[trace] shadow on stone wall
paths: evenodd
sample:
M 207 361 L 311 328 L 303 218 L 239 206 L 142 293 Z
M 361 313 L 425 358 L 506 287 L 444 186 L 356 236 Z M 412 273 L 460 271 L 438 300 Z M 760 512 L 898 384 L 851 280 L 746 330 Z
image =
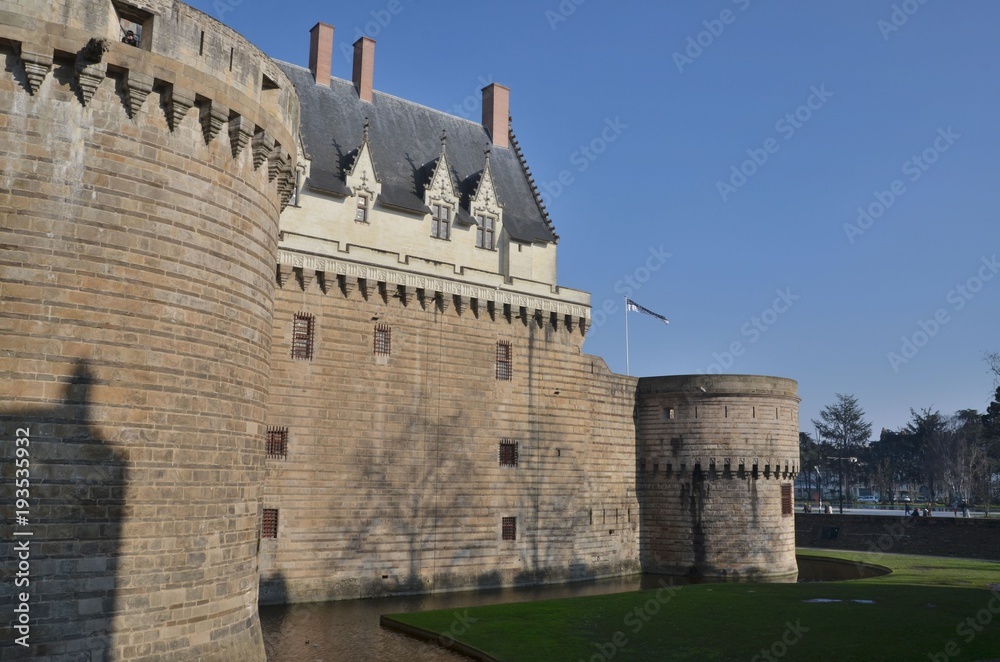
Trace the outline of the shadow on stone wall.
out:
M 0 405 L 0 433 L 4 450 L 0 463 L 1 486 L 0 491 L 4 515 L 0 545 L 4 570 L 0 602 L 17 611 L 22 593 L 28 594 L 28 630 L 17 630 L 19 614 L 6 613 L 3 620 L 14 627 L 4 627 L 0 650 L 0 659 L 99 660 L 109 659 L 116 602 L 116 575 L 127 478 L 126 462 L 121 454 L 101 439 L 92 424 L 91 392 L 94 379 L 86 363 L 80 361 L 64 387 L 63 396 L 50 406 L 22 407 L 10 400 Z M 27 438 L 26 452 L 17 457 L 16 438 Z M 16 510 L 28 510 L 20 524 L 14 520 Z M 29 647 L 20 646 L 17 640 L 27 632 Z M 15 482 L 28 476 L 28 486 Z M 26 503 L 17 504 L 18 498 L 26 498 Z

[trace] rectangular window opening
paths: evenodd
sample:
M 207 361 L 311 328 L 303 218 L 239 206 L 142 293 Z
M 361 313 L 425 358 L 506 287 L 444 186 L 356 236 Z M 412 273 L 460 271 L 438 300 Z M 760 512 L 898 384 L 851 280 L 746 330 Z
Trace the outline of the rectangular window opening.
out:
M 781 484 L 781 508 L 782 516 L 793 516 L 793 509 L 792 484 Z
M 261 527 L 261 537 L 267 539 L 276 539 L 278 534 L 278 509 L 263 508 Z
M 289 435 L 287 427 L 268 427 L 266 439 L 266 454 L 267 458 L 280 459 L 286 459 L 287 455 L 288 439 Z
M 355 221 L 362 223 L 369 223 L 368 197 L 364 195 L 359 195 L 357 199 Z
M 516 540 L 516 517 L 502 517 L 502 540 L 507 541 L 512 541 Z
M 498 341 L 496 351 L 496 379 L 502 381 L 512 381 L 512 349 L 510 341 Z
M 435 203 L 432 207 L 432 215 L 431 234 L 432 238 L 447 240 L 450 238 L 450 224 L 451 208 L 445 205 Z
M 496 247 L 495 238 L 495 226 L 496 222 L 494 218 L 487 216 L 478 216 L 475 218 L 477 226 L 476 246 L 488 250 L 492 250 Z
M 294 315 L 292 333 L 291 355 L 292 359 L 309 360 L 313 359 L 314 344 L 315 320 L 313 315 L 304 313 L 298 313 Z
M 518 441 L 510 439 L 501 439 L 499 446 L 499 465 L 505 467 L 517 467 L 519 459 L 518 454 Z
M 391 329 L 388 325 L 380 324 L 375 326 L 374 339 L 374 354 L 378 356 L 391 356 Z
M 117 38 L 124 43 L 150 52 L 152 43 L 154 14 L 126 3 L 116 1 L 112 2 L 118 21 L 119 33 Z

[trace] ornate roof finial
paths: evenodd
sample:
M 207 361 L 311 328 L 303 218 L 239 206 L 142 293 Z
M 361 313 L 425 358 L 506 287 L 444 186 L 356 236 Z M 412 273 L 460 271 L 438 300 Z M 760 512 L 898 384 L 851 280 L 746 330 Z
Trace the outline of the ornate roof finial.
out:
M 363 129 L 363 142 L 368 144 L 369 140 L 369 130 L 370 124 L 369 119 L 366 115 L 364 122 Z
M 491 150 L 491 146 L 487 146 L 484 153 L 485 161 L 486 166 L 488 166 L 490 162 Z
M 447 137 L 446 130 L 442 128 L 442 132 L 440 140 L 441 144 L 441 153 L 444 154 L 446 145 Z

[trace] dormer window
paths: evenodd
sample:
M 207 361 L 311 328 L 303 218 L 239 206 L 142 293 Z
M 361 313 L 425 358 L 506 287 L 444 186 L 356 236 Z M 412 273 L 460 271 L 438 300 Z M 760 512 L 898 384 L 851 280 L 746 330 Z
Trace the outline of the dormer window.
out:
M 477 224 L 476 247 L 494 251 L 496 247 L 495 233 L 496 219 L 490 216 L 480 215 L 475 218 Z
M 431 206 L 432 212 L 431 237 L 439 239 L 450 240 L 450 233 L 451 208 L 438 202 Z
M 369 198 L 365 195 L 357 195 L 357 202 L 355 220 L 356 222 L 365 223 L 369 223 Z

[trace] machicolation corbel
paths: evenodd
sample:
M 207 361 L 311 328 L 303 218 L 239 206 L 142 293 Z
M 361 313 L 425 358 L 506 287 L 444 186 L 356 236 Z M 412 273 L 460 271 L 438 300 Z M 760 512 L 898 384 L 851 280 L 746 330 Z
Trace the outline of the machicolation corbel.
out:
M 284 286 L 294 275 L 293 267 L 290 265 L 279 263 L 277 266 L 277 270 L 276 275 L 278 286 L 283 288 Z
M 103 60 L 103 54 L 109 50 L 109 45 L 106 39 L 91 38 L 88 42 L 77 54 L 75 66 L 79 96 L 83 105 L 88 105 L 99 85 L 107 77 L 107 65 Z
M 229 117 L 229 109 L 209 99 L 199 100 L 199 116 L 206 144 L 210 144 L 219 133 Z
M 229 120 L 229 133 L 232 152 L 235 159 L 239 156 L 249 143 L 253 135 L 254 125 L 248 118 L 232 111 Z
M 37 92 L 48 72 L 52 69 L 53 63 L 53 54 L 50 52 L 43 52 L 31 50 L 30 46 L 22 45 L 20 57 L 23 64 L 28 81 L 29 91 L 33 96 Z
M 268 160 L 274 148 L 274 138 L 262 130 L 258 130 L 252 137 L 253 165 L 256 171 L 264 162 Z
M 167 118 L 171 131 L 175 131 L 182 120 L 188 111 L 195 104 L 195 97 L 193 93 L 168 83 L 164 97 L 164 101 Z
M 132 70 L 127 70 L 123 82 L 123 87 L 127 97 L 129 117 L 133 119 L 136 117 L 149 94 L 153 90 L 154 84 L 154 77 Z

